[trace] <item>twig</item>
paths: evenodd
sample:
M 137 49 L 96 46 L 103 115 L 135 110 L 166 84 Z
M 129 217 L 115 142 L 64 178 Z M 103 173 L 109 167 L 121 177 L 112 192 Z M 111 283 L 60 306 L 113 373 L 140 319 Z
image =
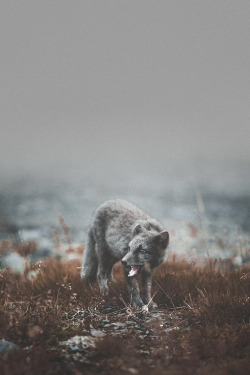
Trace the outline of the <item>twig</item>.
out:
M 155 279 L 154 281 L 163 292 L 168 298 L 171 302 L 173 306 L 175 312 L 176 309 L 174 304 L 171 298 L 166 292 L 159 284 Z

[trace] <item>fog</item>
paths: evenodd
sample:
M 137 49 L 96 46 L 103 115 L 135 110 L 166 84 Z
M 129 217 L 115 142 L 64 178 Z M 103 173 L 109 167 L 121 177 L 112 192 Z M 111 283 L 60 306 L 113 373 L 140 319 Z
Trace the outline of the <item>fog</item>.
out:
M 199 164 L 211 168 L 219 166 L 235 169 L 247 165 L 250 154 L 249 148 L 250 88 L 249 82 L 250 40 L 250 3 L 245 1 L 210 2 L 192 1 L 53 1 L 33 1 L 21 1 L 1 2 L 0 9 L 1 48 L 0 97 L 1 107 L 0 168 L 2 173 L 12 176 L 26 174 L 66 174 L 70 171 L 96 173 L 123 169 L 128 174 L 142 170 L 146 173 L 167 168 L 192 167 Z

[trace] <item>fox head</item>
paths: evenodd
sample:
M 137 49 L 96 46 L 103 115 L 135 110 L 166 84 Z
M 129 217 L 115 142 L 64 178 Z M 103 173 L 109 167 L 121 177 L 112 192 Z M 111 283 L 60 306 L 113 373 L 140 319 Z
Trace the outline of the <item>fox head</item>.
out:
M 164 261 L 165 256 L 167 247 L 169 243 L 169 235 L 167 231 L 158 232 L 155 230 L 149 230 L 140 224 L 136 224 L 133 230 L 133 235 L 132 239 L 129 244 L 127 254 L 123 257 L 122 261 L 123 265 L 130 266 L 131 270 L 128 276 L 133 276 L 138 273 L 141 269 L 147 265 L 151 268 L 155 267 Z

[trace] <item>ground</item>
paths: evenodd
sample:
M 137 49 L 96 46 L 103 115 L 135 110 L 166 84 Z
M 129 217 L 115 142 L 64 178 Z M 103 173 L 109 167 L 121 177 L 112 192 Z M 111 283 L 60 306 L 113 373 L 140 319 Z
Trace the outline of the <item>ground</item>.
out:
M 160 308 L 149 313 L 143 313 L 130 307 L 122 271 L 120 263 L 114 268 L 114 283 L 110 284 L 110 294 L 106 297 L 101 296 L 97 284 L 91 285 L 80 280 L 80 260 L 63 261 L 51 258 L 30 265 L 28 258 L 29 251 L 33 245 L 28 244 L 18 251 L 28 259 L 24 274 L 16 274 L 11 269 L 1 270 L 0 275 L 0 338 L 18 345 L 18 350 L 14 352 L 6 352 L 0 356 L 0 371 L 2 375 L 39 374 L 118 374 L 167 374 L 175 375 L 184 374 L 249 374 L 250 361 L 250 270 L 246 265 L 234 270 L 232 264 L 208 258 L 202 267 L 173 257 L 157 269 L 154 279 L 153 290 L 154 299 Z

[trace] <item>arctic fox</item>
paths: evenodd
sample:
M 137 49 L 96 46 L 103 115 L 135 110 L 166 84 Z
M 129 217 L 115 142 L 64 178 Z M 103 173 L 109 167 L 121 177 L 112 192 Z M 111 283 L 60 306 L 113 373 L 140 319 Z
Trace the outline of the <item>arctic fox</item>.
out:
M 132 306 L 140 308 L 147 311 L 149 303 L 153 308 L 157 306 L 151 299 L 151 291 L 153 272 L 156 267 L 166 260 L 167 254 L 167 247 L 169 243 L 169 234 L 158 221 L 154 219 L 134 205 L 124 200 L 117 199 L 105 202 L 98 207 L 94 215 L 92 223 L 88 233 L 87 245 L 83 257 L 83 261 L 81 275 L 82 278 L 93 282 L 97 280 L 101 291 L 104 295 L 108 293 L 108 280 L 112 281 L 112 269 L 114 264 L 121 260 L 128 285 L 131 298 L 130 302 Z M 141 299 L 137 278 L 141 273 L 143 294 Z

